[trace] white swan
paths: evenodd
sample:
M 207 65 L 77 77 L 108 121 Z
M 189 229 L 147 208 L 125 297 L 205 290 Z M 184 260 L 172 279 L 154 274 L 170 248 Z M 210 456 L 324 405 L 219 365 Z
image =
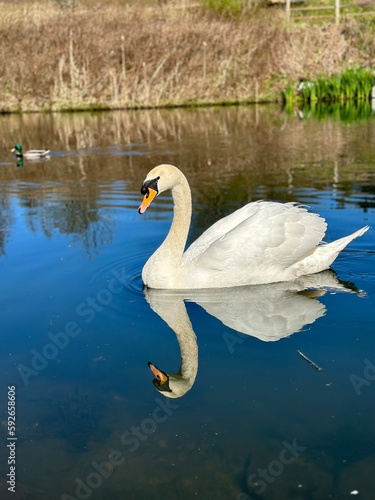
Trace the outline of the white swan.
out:
M 138 213 L 144 213 L 155 197 L 166 190 L 171 190 L 174 203 L 174 215 L 170 231 L 162 244 L 149 259 L 143 268 L 142 277 L 144 284 L 150 288 L 167 289 L 187 289 L 231 287 L 252 284 L 263 284 L 293 280 L 301 276 L 316 273 L 329 268 L 341 250 L 355 238 L 362 235 L 368 230 L 369 226 L 364 227 L 352 234 L 327 244 L 321 244 L 327 226 L 325 220 L 318 215 L 308 212 L 305 208 L 292 203 L 282 203 L 259 201 L 248 204 L 212 225 L 184 252 L 191 219 L 192 208 L 190 187 L 184 174 L 175 166 L 163 164 L 151 170 L 144 181 L 141 191 L 144 197 Z

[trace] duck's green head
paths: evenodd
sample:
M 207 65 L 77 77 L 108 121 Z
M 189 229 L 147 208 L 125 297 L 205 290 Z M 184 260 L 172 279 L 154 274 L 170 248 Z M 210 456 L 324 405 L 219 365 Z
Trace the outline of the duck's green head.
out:
M 16 144 L 12 150 L 12 152 L 15 152 L 17 154 L 22 154 L 22 146 L 20 144 Z

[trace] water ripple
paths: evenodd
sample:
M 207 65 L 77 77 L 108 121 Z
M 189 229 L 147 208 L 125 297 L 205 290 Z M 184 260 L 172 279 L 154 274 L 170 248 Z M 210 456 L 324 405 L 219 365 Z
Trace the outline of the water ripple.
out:
M 138 252 L 113 261 L 97 269 L 90 279 L 91 283 L 106 281 L 107 283 L 113 277 L 115 277 L 123 284 L 125 289 L 136 295 L 143 295 L 143 284 L 141 276 L 141 270 L 149 255 L 149 252 Z

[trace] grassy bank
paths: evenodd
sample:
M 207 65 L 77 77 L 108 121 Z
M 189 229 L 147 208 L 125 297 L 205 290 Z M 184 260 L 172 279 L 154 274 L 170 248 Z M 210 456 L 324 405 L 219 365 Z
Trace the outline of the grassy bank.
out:
M 338 28 L 333 24 L 286 24 L 283 9 L 259 7 L 245 11 L 243 15 L 219 16 L 187 1 L 176 3 L 153 3 L 128 5 L 119 1 L 108 2 L 48 0 L 41 2 L 0 3 L 0 111 L 22 111 L 75 109 L 128 108 L 273 100 L 281 97 L 281 90 L 302 76 L 315 79 L 320 75 L 338 73 L 352 66 L 369 68 L 375 65 L 375 22 L 360 19 L 344 21 Z

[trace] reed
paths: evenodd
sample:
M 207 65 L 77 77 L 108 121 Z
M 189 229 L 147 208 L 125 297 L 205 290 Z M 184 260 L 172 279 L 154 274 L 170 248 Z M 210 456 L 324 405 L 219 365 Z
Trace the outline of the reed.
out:
M 342 103 L 348 101 L 369 101 L 371 98 L 372 88 L 375 84 L 375 72 L 368 69 L 360 68 L 350 68 L 345 70 L 339 75 L 335 74 L 329 77 L 320 77 L 315 80 L 302 81 L 296 86 L 291 85 L 283 92 L 284 101 L 288 103 L 313 103 L 317 102 L 334 103 Z

